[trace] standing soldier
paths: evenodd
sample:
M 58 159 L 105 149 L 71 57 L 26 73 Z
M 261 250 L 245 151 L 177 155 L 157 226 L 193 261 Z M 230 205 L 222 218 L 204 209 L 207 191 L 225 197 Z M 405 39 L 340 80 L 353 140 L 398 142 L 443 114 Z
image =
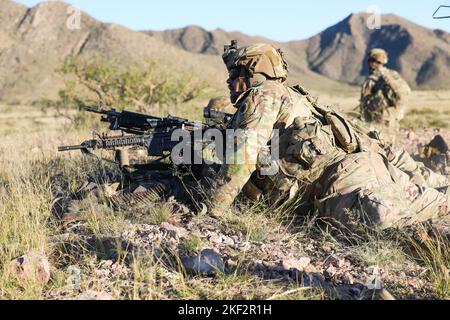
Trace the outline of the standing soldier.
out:
M 370 72 L 369 76 L 362 86 L 362 91 L 360 103 L 361 113 L 362 119 L 369 123 L 374 124 L 376 129 L 383 131 L 387 131 L 388 136 L 392 139 L 399 127 L 399 122 L 404 118 L 404 109 L 406 100 L 411 92 L 409 85 L 401 77 L 397 72 L 389 69 L 385 66 L 388 62 L 388 55 L 386 51 L 382 49 L 377 48 L 370 51 L 368 55 L 368 63 Z

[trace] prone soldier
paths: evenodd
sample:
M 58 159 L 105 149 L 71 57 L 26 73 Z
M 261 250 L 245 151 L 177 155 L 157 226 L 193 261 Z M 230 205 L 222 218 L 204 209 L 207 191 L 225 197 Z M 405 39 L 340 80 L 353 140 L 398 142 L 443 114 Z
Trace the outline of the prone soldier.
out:
M 226 163 L 222 166 L 213 188 L 209 188 L 209 211 L 215 215 L 219 215 L 230 207 L 237 196 L 249 182 L 270 199 L 272 203 L 280 205 L 295 201 L 309 207 L 323 217 L 329 217 L 352 229 L 362 225 L 382 229 L 405 226 L 430 220 L 438 224 L 449 212 L 449 198 L 433 188 L 421 187 L 411 182 L 408 175 L 390 163 L 383 149 L 371 139 L 361 134 L 346 118 L 330 108 L 315 104 L 307 92 L 299 86 L 289 87 L 286 83 L 288 72 L 282 52 L 270 45 L 260 44 L 239 48 L 234 43 L 226 48 L 223 58 L 229 73 L 228 81 L 231 101 L 238 109 L 228 128 L 245 132 L 238 142 L 232 158 L 249 159 L 257 153 L 257 163 Z M 265 160 L 275 141 L 279 148 L 279 159 L 272 159 L 270 166 L 274 164 L 280 169 L 268 176 L 261 173 L 269 165 Z M 250 141 L 251 131 L 257 131 L 257 142 Z M 280 140 L 274 141 L 277 132 Z

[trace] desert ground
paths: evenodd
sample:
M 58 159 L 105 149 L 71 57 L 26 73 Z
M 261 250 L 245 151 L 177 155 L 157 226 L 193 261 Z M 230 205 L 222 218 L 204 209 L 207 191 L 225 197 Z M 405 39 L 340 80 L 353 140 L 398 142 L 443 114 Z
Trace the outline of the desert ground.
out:
M 55 209 L 56 203 L 69 199 L 89 181 L 106 184 L 120 177 L 117 168 L 85 157 L 78 153 L 57 154 L 57 146 L 77 144 L 90 138 L 92 128 L 74 128 L 66 119 L 57 116 L 54 111 L 33 106 L 2 104 L 0 108 L 0 217 L 0 299 L 286 299 L 368 299 L 381 297 L 365 289 L 377 270 L 384 287 L 396 299 L 446 299 L 450 298 L 448 245 L 438 239 L 427 239 L 418 247 L 416 240 L 405 236 L 370 235 L 369 240 L 346 234 L 339 234 L 330 226 L 315 223 L 314 219 L 272 214 L 263 203 L 242 203 L 222 217 L 195 216 L 183 209 L 174 212 L 163 204 L 156 203 L 146 214 L 130 215 L 94 205 L 83 214 L 84 221 L 64 225 Z M 399 140 L 410 152 L 414 152 L 418 143 L 426 143 L 438 131 L 450 139 L 450 91 L 414 91 Z M 211 277 L 188 275 L 181 260 L 200 253 L 204 249 L 212 249 L 219 253 L 226 270 Z M 44 256 L 49 262 L 50 281 L 44 281 L 32 275 L 19 276 L 12 271 L 10 261 L 28 252 Z M 358 102 L 357 88 L 349 92 L 323 93 L 314 91 L 322 103 L 330 104 L 347 113 L 352 113 Z M 193 103 L 199 112 L 177 107 L 180 116 L 199 114 L 207 100 Z

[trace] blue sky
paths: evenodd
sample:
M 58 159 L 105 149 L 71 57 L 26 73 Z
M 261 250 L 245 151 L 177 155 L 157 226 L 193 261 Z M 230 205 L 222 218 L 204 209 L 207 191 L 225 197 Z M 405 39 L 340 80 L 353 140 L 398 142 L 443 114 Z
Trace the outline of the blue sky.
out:
M 183 27 L 189 25 L 199 25 L 209 30 L 217 28 L 222 28 L 228 31 L 239 31 L 252 35 L 260 35 L 281 41 L 305 39 L 338 22 L 353 12 L 365 12 L 370 6 L 375 5 L 379 7 L 382 13 L 395 13 L 419 24 L 432 28 L 439 28 L 450 32 L 450 19 L 433 20 L 432 15 L 439 5 L 450 5 L 450 0 L 343 0 L 339 1 L 327 0 L 311 0 L 307 1 L 293 0 L 246 0 L 210 1 L 204 0 L 113 0 L 70 0 L 65 1 L 72 4 L 100 20 L 124 25 L 132 29 L 139 30 L 147 29 L 158 30 Z M 16 0 L 19 2 L 31 6 L 44 1 L 32 0 Z M 447 15 L 450 15 L 450 9 L 446 9 Z

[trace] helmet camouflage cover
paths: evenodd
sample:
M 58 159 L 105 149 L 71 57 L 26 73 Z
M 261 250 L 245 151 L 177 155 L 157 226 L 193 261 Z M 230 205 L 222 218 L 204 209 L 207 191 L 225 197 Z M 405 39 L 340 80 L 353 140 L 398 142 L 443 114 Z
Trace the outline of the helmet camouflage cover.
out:
M 388 55 L 386 51 L 384 49 L 378 48 L 374 48 L 376 49 L 372 49 L 369 53 L 367 58 L 372 59 L 378 62 L 383 64 L 387 64 L 389 59 L 388 60 Z
M 225 52 L 223 56 L 223 59 L 228 70 L 244 67 L 250 74 L 252 76 L 256 74 L 262 74 L 271 79 L 282 79 L 283 81 L 287 79 L 288 71 L 287 64 L 284 58 L 282 51 L 269 44 L 256 44 L 237 49 L 237 41 L 232 41 L 231 45 L 225 47 Z

